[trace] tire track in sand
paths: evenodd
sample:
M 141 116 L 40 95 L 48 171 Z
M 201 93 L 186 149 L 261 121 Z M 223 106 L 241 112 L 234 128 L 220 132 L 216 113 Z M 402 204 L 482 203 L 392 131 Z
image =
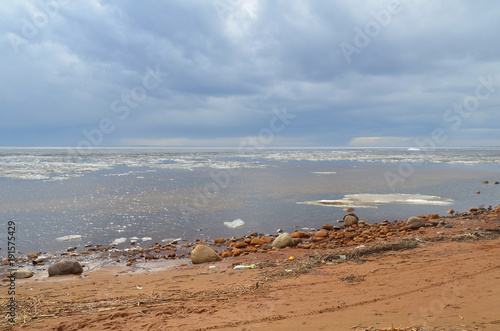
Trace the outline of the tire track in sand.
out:
M 369 300 L 365 300 L 350 304 L 340 305 L 335 305 L 330 307 L 309 311 L 301 314 L 285 315 L 276 315 L 262 318 L 215 325 L 203 328 L 196 329 L 196 331 L 200 331 L 213 330 L 225 328 L 244 326 L 261 323 L 270 322 L 288 319 L 293 319 L 303 317 L 309 317 L 318 315 L 346 310 L 352 308 L 402 297 L 409 295 L 455 282 L 459 280 L 472 278 L 500 269 L 500 265 L 489 267 L 478 271 L 438 282 L 434 282 L 425 286 L 406 291 L 400 292 L 390 295 L 377 297 Z M 331 281 L 324 281 L 320 282 L 315 282 L 296 285 L 291 285 L 279 287 L 275 287 L 275 289 L 317 284 L 327 283 Z

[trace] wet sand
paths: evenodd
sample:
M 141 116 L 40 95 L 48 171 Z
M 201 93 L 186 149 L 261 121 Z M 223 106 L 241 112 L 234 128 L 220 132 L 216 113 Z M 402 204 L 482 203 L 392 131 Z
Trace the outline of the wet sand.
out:
M 33 278 L 16 280 L 18 322 L 13 326 L 2 320 L 2 329 L 28 330 L 315 330 L 498 330 L 500 326 L 500 208 L 478 215 L 446 217 L 446 222 L 453 228 L 433 227 L 423 228 L 405 237 L 385 237 L 383 242 L 367 243 L 362 249 L 351 246 L 335 249 L 305 249 L 289 248 L 227 258 L 219 262 L 194 265 L 180 260 L 178 266 L 164 266 L 155 261 L 147 262 L 149 269 L 131 268 L 119 263 L 78 275 L 53 277 L 39 276 Z M 402 246 L 400 250 L 386 250 L 378 249 L 399 242 L 413 243 L 414 248 Z M 255 269 L 233 270 L 233 264 L 257 264 Z M 8 299 L 3 282 L 2 309 Z

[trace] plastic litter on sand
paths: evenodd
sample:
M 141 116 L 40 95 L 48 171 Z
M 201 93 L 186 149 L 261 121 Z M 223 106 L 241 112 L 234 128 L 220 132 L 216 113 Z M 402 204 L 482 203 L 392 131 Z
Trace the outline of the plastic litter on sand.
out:
M 233 268 L 234 270 L 245 269 L 255 269 L 256 267 L 255 263 L 250 265 L 238 265 Z

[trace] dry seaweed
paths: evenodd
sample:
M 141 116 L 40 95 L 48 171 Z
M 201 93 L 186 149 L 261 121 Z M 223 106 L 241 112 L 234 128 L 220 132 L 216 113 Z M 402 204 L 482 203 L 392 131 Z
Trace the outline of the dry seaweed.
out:
M 382 243 L 366 246 L 361 246 L 350 251 L 338 250 L 327 252 L 316 251 L 310 255 L 307 259 L 296 260 L 292 263 L 284 262 L 280 265 L 274 265 L 275 268 L 263 271 L 258 280 L 259 283 L 265 283 L 277 280 L 277 279 L 294 277 L 314 271 L 318 267 L 327 263 L 342 263 L 351 260 L 359 260 L 367 256 L 388 251 L 398 251 L 416 248 L 423 242 L 421 240 L 413 238 L 405 238 L 395 243 Z
M 339 280 L 343 282 L 359 282 L 364 281 L 365 276 L 361 275 L 357 275 L 351 274 L 350 275 L 343 277 L 339 277 Z
M 195 292 L 185 291 L 172 294 L 167 292 L 153 291 L 149 294 L 144 294 L 125 296 L 117 298 L 99 299 L 83 301 L 55 300 L 41 296 L 29 297 L 21 297 L 16 300 L 16 316 L 15 323 L 9 322 L 7 314 L 4 314 L 5 318 L 0 321 L 0 329 L 4 330 L 8 330 L 14 326 L 22 326 L 33 321 L 45 318 L 65 316 L 95 312 L 109 311 L 129 308 L 135 306 L 193 301 L 227 300 L 231 297 L 239 296 L 257 290 L 255 285 L 231 285 L 222 289 L 218 288 L 213 290 Z M 4 312 L 8 311 L 8 301 L 2 301 L 0 304 L 0 310 Z M 183 312 L 179 310 L 179 315 Z

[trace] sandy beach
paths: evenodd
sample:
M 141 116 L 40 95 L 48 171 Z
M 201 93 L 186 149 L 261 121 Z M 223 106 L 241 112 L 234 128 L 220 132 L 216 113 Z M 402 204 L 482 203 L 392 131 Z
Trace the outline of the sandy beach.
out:
M 9 323 L 6 316 L 2 321 L 2 329 L 29 330 L 277 330 L 496 330 L 500 327 L 500 238 L 500 207 L 487 211 L 444 217 L 447 227 L 428 226 L 404 235 L 390 236 L 374 242 L 335 248 L 285 248 L 226 258 L 219 262 L 192 265 L 188 260 L 177 260 L 175 264 L 165 265 L 158 260 L 147 262 L 149 269 L 133 268 L 118 264 L 76 275 L 51 277 L 40 275 L 26 279 L 16 279 L 17 320 L 15 324 Z M 8 284 L 3 282 L 2 311 L 6 309 Z M 256 269 L 234 270 L 232 266 L 256 264 Z M 321 242 L 312 238 L 311 242 Z
M 301 331 L 317 330 L 362 331 L 500 331 L 500 44 L 495 43 L 500 26 L 500 8 L 491 1 L 324 1 L 202 0 L 136 1 L 0 0 L 0 331 L 48 330 L 57 331 L 206 331 L 210 330 Z

